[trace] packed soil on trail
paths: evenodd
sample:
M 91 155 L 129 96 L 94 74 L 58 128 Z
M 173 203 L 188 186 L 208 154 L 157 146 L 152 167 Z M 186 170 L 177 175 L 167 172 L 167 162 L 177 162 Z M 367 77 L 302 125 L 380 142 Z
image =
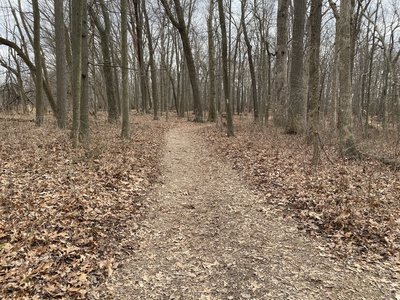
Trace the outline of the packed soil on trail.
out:
M 351 261 L 339 260 L 332 257 L 327 253 L 321 240 L 307 236 L 298 231 L 293 221 L 286 219 L 261 196 L 249 188 L 237 172 L 211 155 L 206 143 L 196 132 L 198 125 L 186 124 L 172 129 L 167 133 L 162 180 L 146 198 L 147 215 L 133 237 L 139 247 L 121 266 L 110 279 L 102 292 L 95 292 L 92 298 L 107 299 L 400 299 L 399 281 L 394 274 L 378 266 L 362 267 Z

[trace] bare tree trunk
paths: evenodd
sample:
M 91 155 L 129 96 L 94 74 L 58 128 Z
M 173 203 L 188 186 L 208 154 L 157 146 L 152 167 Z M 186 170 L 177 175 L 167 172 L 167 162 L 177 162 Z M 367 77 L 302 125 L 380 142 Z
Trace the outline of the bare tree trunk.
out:
M 216 112 L 215 99 L 216 95 L 215 84 L 215 51 L 213 26 L 214 10 L 214 0 L 210 0 L 209 13 L 207 25 L 208 31 L 208 54 L 209 76 L 209 96 L 208 121 L 212 122 L 216 122 Z
M 247 28 L 245 18 L 245 12 L 246 0 L 242 0 L 241 3 L 241 23 L 242 25 L 245 42 L 247 47 L 248 59 L 249 66 L 251 79 L 252 93 L 253 102 L 254 118 L 255 121 L 258 121 L 259 116 L 258 107 L 259 107 L 258 100 L 257 87 L 255 71 L 254 64 L 253 60 L 252 47 L 250 40 L 248 36 Z
M 310 47 L 309 74 L 309 88 L 310 90 L 309 95 L 310 97 L 308 106 L 309 110 L 308 112 L 310 123 L 308 134 L 312 139 L 313 143 L 313 156 L 312 161 L 313 165 L 317 165 L 320 160 L 320 154 L 319 135 L 318 131 L 320 126 L 319 120 L 320 106 L 320 95 L 319 91 L 320 77 L 319 64 L 320 66 L 320 42 L 321 34 L 322 4 L 322 0 L 311 0 L 310 23 L 311 28 Z
M 368 133 L 369 113 L 370 111 L 371 93 L 371 88 L 372 80 L 373 66 L 374 56 L 376 48 L 376 43 L 375 45 L 376 37 L 376 28 L 377 27 L 373 26 L 372 38 L 372 42 L 371 49 L 369 55 L 369 60 L 368 65 L 369 69 L 368 78 L 367 91 L 365 107 L 366 114 L 365 117 L 365 133 Z M 378 16 L 378 11 L 379 1 L 377 1 L 377 5 L 376 10 L 374 23 L 376 24 Z
M 389 83 L 390 65 L 390 61 L 388 57 L 388 55 L 384 49 L 384 67 L 383 82 L 381 100 L 381 111 L 382 127 L 385 132 L 387 130 L 388 116 L 388 103 Z
M 357 155 L 357 151 L 352 130 L 352 94 L 351 71 L 351 42 L 350 37 L 351 11 L 351 2 L 347 0 L 341 0 L 340 5 L 340 46 L 339 69 L 340 91 L 340 106 L 339 110 L 340 118 L 339 128 L 340 146 L 340 153 L 345 156 L 353 157 Z
M 279 0 L 278 3 L 277 30 L 276 57 L 276 69 L 275 82 L 274 121 L 275 125 L 284 126 L 286 119 L 286 114 L 285 109 L 287 101 L 287 68 L 288 48 L 287 44 L 288 40 L 288 31 L 287 27 L 288 9 L 289 0 Z
M 231 81 L 233 82 L 235 81 L 238 68 L 238 63 L 236 63 L 239 50 L 240 38 L 241 31 L 240 30 L 240 26 L 237 31 L 237 33 L 234 50 L 233 61 L 233 71 Z M 231 94 L 233 106 L 232 107 L 232 112 L 234 115 L 235 111 L 235 103 L 236 105 L 236 109 L 238 115 L 239 113 L 240 107 L 239 109 L 240 101 L 238 96 L 237 98 L 239 87 L 234 84 L 232 84 L 232 89 L 231 87 L 232 94 Z
M 146 32 L 148 44 L 149 54 L 150 73 L 151 79 L 152 94 L 153 102 L 153 106 L 154 120 L 158 120 L 159 118 L 159 96 L 157 82 L 157 71 L 155 63 L 154 54 L 155 49 L 154 48 L 153 43 L 153 39 L 150 26 L 148 15 L 146 7 L 146 1 L 142 0 L 142 4 L 145 23 Z
M 42 86 L 43 82 L 42 81 L 42 62 L 41 57 L 40 34 L 40 13 L 39 9 L 38 0 L 33 0 L 32 3 L 33 8 L 34 24 L 34 51 L 36 72 L 35 77 L 35 88 L 36 94 L 35 98 L 36 114 L 36 119 L 35 121 L 37 126 L 41 126 L 44 121 L 44 106 L 42 96 L 43 87 Z
M 81 55 L 81 89 L 80 110 L 80 114 L 79 137 L 80 141 L 85 145 L 89 143 L 89 106 L 88 73 L 88 25 L 87 4 L 87 0 L 82 0 L 82 41 L 81 48 L 82 46 Z
M 224 11 L 223 6 L 223 0 L 218 0 L 218 4 L 219 16 L 221 31 L 222 60 L 223 76 L 223 84 L 227 116 L 227 133 L 228 137 L 234 136 L 233 119 L 231 105 L 229 80 L 228 67 L 228 56 L 227 52 L 228 48 L 227 43 L 227 35 L 226 28 Z
M 331 125 L 336 127 L 334 128 L 339 128 L 340 120 L 338 115 L 340 98 L 339 100 L 339 67 L 340 61 L 339 63 L 340 57 L 340 36 L 339 32 L 340 26 L 336 26 L 335 44 L 334 51 L 335 51 L 334 56 L 334 66 L 332 84 L 332 94 L 331 117 Z M 339 19 L 336 19 L 336 22 L 340 23 Z
M 97 14 L 90 5 L 89 8 L 90 14 L 99 32 L 101 41 L 101 45 L 103 57 L 103 66 L 104 78 L 107 83 L 105 87 L 106 89 L 108 109 L 108 121 L 112 123 L 118 121 L 118 111 L 115 90 L 114 81 L 115 83 L 112 64 L 112 59 L 110 51 L 110 46 L 111 40 L 110 36 L 111 32 L 111 25 L 107 8 L 105 4 L 104 0 L 100 0 L 100 5 L 102 13 L 104 20 L 104 27 L 100 22 Z
M 72 55 L 72 81 L 71 85 L 72 87 L 73 109 L 72 134 L 71 133 L 73 147 L 77 147 L 78 143 L 79 132 L 80 118 L 80 110 L 81 88 L 81 66 L 82 32 L 82 12 L 83 2 L 79 0 L 72 0 L 72 21 L 71 39 L 72 41 L 71 45 Z
M 127 14 L 127 0 L 121 0 L 121 61 L 122 83 L 122 126 L 121 137 L 127 140 L 130 136 L 129 115 L 129 111 L 128 84 L 128 55 L 127 32 L 128 21 Z
M 120 66 L 120 62 L 118 59 L 118 55 L 113 42 L 110 45 L 112 56 L 111 55 L 113 70 L 113 82 L 115 97 L 115 105 L 116 109 L 117 119 L 117 121 L 121 114 L 121 98 L 120 94 L 119 73 L 119 68 L 116 66 Z
M 142 106 L 143 112 L 147 114 L 149 111 L 149 102 L 148 95 L 147 76 L 146 67 L 144 61 L 144 57 L 143 34 L 143 17 L 142 13 L 141 0 L 133 0 L 135 17 L 136 25 L 136 41 L 138 61 L 140 73 L 140 86 L 142 101 Z
M 271 54 L 268 49 L 268 60 L 267 79 L 267 101 L 265 111 L 265 122 L 268 126 L 269 122 L 270 111 L 272 99 L 272 71 Z
M 294 3 L 294 17 L 292 35 L 292 56 L 290 78 L 289 84 L 290 86 L 290 90 L 288 110 L 288 118 L 286 132 L 290 134 L 296 134 L 304 132 L 305 119 L 304 108 L 305 110 L 304 94 L 304 73 L 303 69 L 304 53 L 304 31 L 306 8 L 307 0 L 296 0 Z
M 65 39 L 64 28 L 64 21 L 63 4 L 63 0 L 55 0 L 54 2 L 55 18 L 56 60 L 57 91 L 57 101 L 58 113 L 57 117 L 58 123 L 58 127 L 62 129 L 66 127 L 67 103 L 67 84 L 66 61 Z
M 28 112 L 27 106 L 28 100 L 24 90 L 24 86 L 23 81 L 21 74 L 21 71 L 20 64 L 17 59 L 15 55 L 13 55 L 14 60 L 16 67 L 17 74 L 16 75 L 18 83 L 20 87 L 20 96 L 22 101 L 23 109 L 23 114 L 27 114 Z

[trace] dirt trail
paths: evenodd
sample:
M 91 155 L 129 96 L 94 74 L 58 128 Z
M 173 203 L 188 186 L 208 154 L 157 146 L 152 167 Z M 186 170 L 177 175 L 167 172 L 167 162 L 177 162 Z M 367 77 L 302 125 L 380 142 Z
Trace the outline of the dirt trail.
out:
M 150 195 L 148 216 L 137 233 L 139 248 L 135 253 L 114 276 L 109 285 L 114 299 L 384 299 L 396 299 L 397 295 L 392 286 L 372 271 L 361 271 L 344 263 L 328 258 L 318 243 L 298 232 L 294 224 L 282 218 L 259 197 L 250 190 L 236 172 L 211 156 L 205 144 L 196 133 L 197 125 L 173 128 L 167 135 L 166 153 L 163 162 L 163 180 Z

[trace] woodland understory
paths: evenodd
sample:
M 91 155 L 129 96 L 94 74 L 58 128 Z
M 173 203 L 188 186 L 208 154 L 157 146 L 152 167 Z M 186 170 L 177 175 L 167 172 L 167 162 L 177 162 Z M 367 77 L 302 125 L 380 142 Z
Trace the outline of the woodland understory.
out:
M 135 133 L 131 140 L 120 140 L 119 127 L 107 125 L 105 115 L 93 121 L 90 146 L 72 149 L 68 132 L 54 130 L 55 124 L 48 122 L 42 127 L 32 127 L 27 117 L 1 120 L 0 220 L 0 297 L 5 299 L 86 298 L 92 289 L 102 284 L 127 257 L 134 254 L 136 245 L 134 235 L 146 214 L 144 197 L 157 181 L 162 172 L 159 164 L 163 149 L 165 132 L 172 126 L 185 126 L 186 121 L 151 121 L 151 117 L 134 115 Z M 235 120 L 236 138 L 227 138 L 220 125 L 199 125 L 197 138 L 206 140 L 217 157 L 235 169 L 246 178 L 250 187 L 265 198 L 265 208 L 273 207 L 280 214 L 297 221 L 299 233 L 323 239 L 326 253 L 334 260 L 347 260 L 356 267 L 361 269 L 376 265 L 393 271 L 393 284 L 400 279 L 400 198 L 400 171 L 373 159 L 346 160 L 337 154 L 336 137 L 326 132 L 322 135 L 323 153 L 320 166 L 311 165 L 312 147 L 305 144 L 304 137 L 288 135 L 272 127 L 262 127 L 238 116 Z M 371 131 L 371 138 L 358 138 L 359 148 L 390 157 L 397 151 L 398 140 Z
M 1 120 L 0 177 L 0 299 L 48 299 L 59 298 L 84 299 L 90 287 L 97 285 L 113 272 L 121 258 L 131 253 L 136 245 L 129 238 L 137 228 L 141 217 L 141 198 L 148 191 L 159 176 L 158 162 L 163 143 L 163 133 L 168 126 L 164 123 L 150 123 L 147 117 L 142 117 L 131 124 L 136 130 L 130 141 L 122 141 L 119 136 L 119 127 L 110 125 L 101 117 L 93 121 L 91 147 L 74 149 L 69 146 L 70 138 L 68 132 L 54 130 L 55 124 L 47 123 L 42 128 L 34 127 L 26 117 L 9 121 Z
M 232 242 L 238 264 L 246 262 L 242 250 L 264 255 L 262 274 L 271 271 L 270 256 L 279 256 L 275 268 L 295 276 L 284 279 L 291 284 L 294 279 L 307 291 L 312 284 L 318 297 L 325 287 L 295 273 L 308 268 L 307 256 L 325 256 L 324 267 L 314 259 L 320 275 L 332 276 L 328 269 L 337 263 L 338 269 L 331 281 L 339 285 L 356 273 L 365 280 L 349 282 L 349 289 L 358 290 L 333 299 L 347 299 L 346 295 L 366 295 L 366 299 L 376 299 L 368 293 L 381 286 L 380 294 L 400 299 L 400 25 L 399 0 L 294 0 L 126 0 L 53 0 L 2 1 L 0 8 L 0 299 L 89 299 L 119 272 L 127 261 L 144 248 L 143 270 L 128 268 L 127 272 L 132 277 L 149 267 L 148 260 L 156 250 L 166 262 L 175 233 L 188 233 L 181 245 L 206 247 L 186 265 L 189 272 L 200 256 L 225 255 Z M 148 291 L 128 282 L 124 285 L 159 299 L 173 290 L 152 289 L 160 270 L 166 273 L 176 270 L 170 261 L 162 265 L 154 259 L 152 282 L 146 274 Z M 228 266 L 210 261 L 207 270 L 224 286 L 254 271 L 247 266 L 235 271 L 241 276 L 233 276 Z M 288 221 L 289 236 L 275 218 L 274 213 Z M 276 285 L 260 280 L 263 289 L 283 287 L 281 277 Z M 152 230 L 142 230 L 147 221 L 155 219 Z M 170 173 L 168 191 L 159 188 Z M 239 298 L 251 299 L 250 295 L 237 288 Z M 189 275 L 187 285 L 198 288 L 197 282 Z M 293 238 L 303 238 L 299 252 Z M 382 285 L 372 284 L 376 278 L 388 281 Z M 235 198 L 227 192 L 230 186 L 239 197 Z M 371 289 L 356 288 L 360 281 Z M 214 238 L 195 240 L 196 231 L 199 236 Z M 215 182 L 217 177 L 218 188 L 209 193 Z M 371 276 L 362 270 L 374 268 Z M 279 253 L 282 245 L 287 246 L 284 254 Z M 272 245 L 274 252 L 262 252 Z M 287 263 L 290 255 L 297 264 Z M 208 225 L 197 230 L 203 220 Z M 274 225 L 274 236 L 267 230 Z M 181 224 L 185 215 L 186 227 Z M 164 288 L 171 282 L 164 280 Z M 204 160 L 208 165 L 199 167 Z

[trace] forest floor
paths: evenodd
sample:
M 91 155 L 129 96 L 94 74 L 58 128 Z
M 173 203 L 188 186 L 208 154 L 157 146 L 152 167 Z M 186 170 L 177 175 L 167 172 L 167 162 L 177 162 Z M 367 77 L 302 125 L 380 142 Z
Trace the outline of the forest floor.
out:
M 120 126 L 107 124 L 104 114 L 91 121 L 91 144 L 77 149 L 70 148 L 69 131 L 58 131 L 54 121 L 49 121 L 41 128 L 36 128 L 29 117 L 0 117 L 0 299 L 7 299 L 361 299 L 400 299 L 400 172 L 373 160 L 346 161 L 335 154 L 335 140 L 323 135 L 324 148 L 321 165 L 317 169 L 310 166 L 311 148 L 299 137 L 285 135 L 276 130 L 236 120 L 236 138 L 226 138 L 223 130 L 212 124 L 195 124 L 185 121 L 153 122 L 151 117 L 134 115 L 132 140 L 123 141 L 119 138 Z M 387 138 L 358 140 L 358 146 L 376 155 L 392 156 L 398 152 L 398 143 Z
M 281 157 L 282 145 L 276 144 L 273 149 L 261 149 L 254 146 L 261 138 L 256 136 L 250 141 L 242 135 L 228 141 L 215 129 L 215 125 L 185 124 L 169 130 L 166 135 L 165 154 L 162 161 L 162 178 L 144 200 L 146 214 L 133 238 L 138 247 L 121 265 L 101 288 L 92 292 L 92 298 L 103 299 L 396 299 L 400 299 L 400 285 L 396 219 L 394 225 L 394 232 L 382 232 L 391 248 L 382 250 L 382 240 L 374 241 L 382 227 L 371 216 L 373 227 L 368 224 L 348 224 L 353 212 L 345 204 L 335 203 L 339 212 L 334 217 L 335 223 L 327 218 L 330 213 L 335 213 L 330 207 L 318 210 L 321 206 L 319 197 L 325 196 L 329 204 L 330 193 L 342 195 L 346 204 L 350 201 L 344 192 L 352 182 L 349 178 L 354 175 L 351 167 L 341 165 L 333 172 L 333 183 L 322 181 L 320 188 L 313 186 L 314 180 L 302 181 L 306 175 L 324 179 L 324 173 L 307 173 L 303 157 L 297 165 L 290 165 L 296 155 Z M 391 182 L 377 188 L 382 193 L 394 193 L 389 202 L 398 196 L 398 178 L 396 174 L 394 178 L 385 178 Z M 367 236 L 352 240 L 352 236 L 360 225 Z M 278 166 L 268 165 L 271 156 L 276 157 L 270 161 L 287 160 L 289 165 Z M 373 243 L 371 251 L 360 251 L 362 241 Z M 336 237 L 316 233 L 321 230 L 330 234 L 338 224 Z M 266 167 L 260 171 L 259 161 L 252 160 L 252 156 L 256 158 L 265 157 L 261 164 Z M 369 192 L 374 193 L 377 180 L 374 176 Z M 297 198 L 302 198 L 307 205 L 301 207 Z M 311 235 L 298 229 L 301 223 L 304 227 Z M 316 189 L 330 192 L 317 195 Z M 314 207 L 308 200 L 316 196 Z M 330 185 L 338 186 L 336 191 L 329 190 Z M 303 184 L 308 184 L 309 197 Z M 298 188 L 297 194 L 287 192 Z M 288 205 L 289 200 L 293 200 L 294 206 Z M 264 176 L 263 182 L 255 180 Z M 295 147 L 294 151 L 304 154 Z M 333 246 L 341 243 L 347 246 Z
M 0 299 L 87 299 L 89 290 L 103 282 L 111 274 L 123 257 L 131 253 L 136 246 L 131 239 L 141 217 L 142 199 L 160 176 L 160 162 L 165 133 L 170 124 L 163 122 L 153 122 L 151 116 L 133 116 L 131 140 L 125 141 L 120 139 L 120 125 L 107 123 L 105 114 L 99 114 L 98 118 L 91 120 L 91 142 L 89 146 L 73 149 L 69 138 L 70 130 L 59 130 L 50 115 L 43 127 L 38 128 L 32 122 L 33 116 L 0 116 Z

